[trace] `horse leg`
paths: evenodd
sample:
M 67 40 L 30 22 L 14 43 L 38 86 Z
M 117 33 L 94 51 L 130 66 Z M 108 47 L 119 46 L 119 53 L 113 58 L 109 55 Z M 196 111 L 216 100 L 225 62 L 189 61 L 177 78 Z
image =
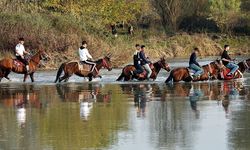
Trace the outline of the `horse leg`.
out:
M 71 75 L 68 74 L 65 74 L 64 76 L 59 78 L 59 82 L 63 81 L 63 80 L 65 80 L 65 82 L 68 81 L 69 78 Z M 67 79 L 68 78 L 68 79 Z M 67 79 L 67 80 L 66 80 Z
M 69 77 L 68 77 L 63 81 L 66 82 L 69 80 Z
M 24 74 L 24 77 L 23 82 L 25 82 L 27 78 L 28 74 Z
M 91 75 L 89 78 L 89 81 L 93 81 L 91 80 L 93 79 Z
M 93 74 L 88 74 L 89 81 L 92 81 L 93 77 Z
M 169 76 L 166 80 L 165 83 L 170 83 L 168 82 L 173 81 L 173 72 L 171 72 Z
M 4 73 L 4 77 L 10 81 L 12 80 L 8 77 L 8 76 L 11 71 L 9 70 Z
M 129 75 L 124 77 L 124 81 L 128 81 L 132 79 L 132 77 L 133 76 Z
M 34 82 L 34 76 L 33 78 L 34 73 L 31 73 L 30 76 L 32 82 Z

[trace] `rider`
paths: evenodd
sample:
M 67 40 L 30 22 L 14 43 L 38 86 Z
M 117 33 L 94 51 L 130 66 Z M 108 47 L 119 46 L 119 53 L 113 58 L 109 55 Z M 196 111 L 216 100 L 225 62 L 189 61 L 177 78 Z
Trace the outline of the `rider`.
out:
M 228 54 L 228 50 L 230 49 L 229 45 L 225 45 L 224 48 L 224 50 L 221 56 L 222 61 L 223 65 L 230 69 L 230 71 L 227 75 L 227 76 L 231 76 L 238 70 L 239 66 L 233 62 L 233 61 L 229 55 Z
M 15 53 L 17 60 L 22 61 L 20 62 L 24 63 L 26 70 L 27 73 L 29 73 L 29 62 L 24 58 L 24 54 L 26 54 L 30 55 L 30 53 L 26 51 L 23 44 L 24 44 L 24 38 L 20 37 L 22 38 L 19 38 L 19 43 L 16 45 L 15 49 Z
M 190 57 L 189 63 L 189 67 L 195 71 L 194 75 L 195 77 L 199 77 L 204 72 L 202 68 L 196 60 L 197 58 L 197 54 L 199 53 L 199 49 L 197 47 L 195 48 L 194 49 L 194 50 Z
M 91 68 L 91 72 L 93 72 L 94 69 L 96 65 L 97 64 L 93 62 L 92 59 L 93 59 L 92 57 L 89 53 L 87 47 L 87 43 L 88 42 L 84 41 L 82 42 L 82 46 L 80 46 L 79 50 L 79 54 L 81 63 L 83 63 L 88 64 L 92 66 Z M 90 59 L 92 60 L 87 60 Z
M 145 69 L 147 73 L 147 79 L 148 81 L 152 73 L 152 71 L 149 65 L 151 62 L 146 58 L 144 50 L 145 46 L 146 45 L 141 45 L 141 52 L 140 50 L 139 54 L 141 61 L 141 66 L 142 64 Z
M 139 54 L 141 49 L 139 44 L 137 44 L 135 45 L 136 49 L 136 50 L 133 56 L 134 66 L 134 67 L 137 69 L 133 71 L 132 74 L 138 75 L 143 72 L 143 69 L 141 65 L 140 64 L 140 58 Z

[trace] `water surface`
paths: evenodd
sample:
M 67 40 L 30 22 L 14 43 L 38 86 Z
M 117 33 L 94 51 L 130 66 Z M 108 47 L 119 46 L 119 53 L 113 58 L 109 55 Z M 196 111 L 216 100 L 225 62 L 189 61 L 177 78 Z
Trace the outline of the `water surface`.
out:
M 89 83 L 83 79 L 75 76 L 70 79 L 69 83 L 55 84 L 53 82 L 56 71 L 44 72 L 39 72 L 35 75 L 36 83 L 21 83 L 21 75 L 11 74 L 12 82 L 5 81 L 0 84 L 0 150 L 17 149 L 23 149 L 27 150 L 40 149 L 50 150 L 55 149 L 66 150 L 70 149 L 74 150 L 83 149 L 101 149 L 122 150 L 135 149 L 154 150 L 165 149 L 206 150 L 217 149 L 221 150 L 236 149 L 249 149 L 250 145 L 249 139 L 250 137 L 250 75 L 245 73 L 245 78 L 231 81 L 219 81 L 188 83 L 178 83 L 167 85 L 163 83 L 168 74 L 164 71 L 160 72 L 160 75 L 155 82 L 131 82 L 127 83 L 115 82 L 120 70 L 115 70 L 108 72 L 104 70 L 102 79 L 97 79 L 93 82 Z

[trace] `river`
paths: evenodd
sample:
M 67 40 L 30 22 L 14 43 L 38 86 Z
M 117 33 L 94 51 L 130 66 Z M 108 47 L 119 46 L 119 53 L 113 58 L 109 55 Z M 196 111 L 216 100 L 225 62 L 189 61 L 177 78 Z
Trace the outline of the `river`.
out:
M 73 76 L 68 83 L 55 84 L 54 82 L 56 71 L 38 71 L 35 75 L 35 83 L 22 83 L 22 75 L 14 74 L 10 74 L 11 82 L 4 80 L 0 84 L 0 150 L 17 149 L 33 150 L 35 149 L 52 150 L 57 149 L 64 150 L 93 149 L 126 150 L 140 149 L 147 150 L 158 150 L 162 149 L 177 150 L 206 150 L 217 149 L 221 150 L 238 149 L 249 149 L 250 145 L 250 116 L 250 74 L 245 73 L 245 78 L 229 81 L 216 81 L 189 83 L 176 83 L 167 85 L 163 83 L 169 74 L 165 71 L 161 71 L 156 81 L 152 82 L 115 82 L 121 70 L 119 69 L 114 69 L 110 72 L 103 70 L 101 72 L 103 79 L 96 79 L 92 82 L 88 82 L 83 78 Z M 170 65 L 175 67 L 184 65 L 186 61 L 176 61 L 172 60 Z M 209 59 L 203 59 L 202 63 L 208 63 Z

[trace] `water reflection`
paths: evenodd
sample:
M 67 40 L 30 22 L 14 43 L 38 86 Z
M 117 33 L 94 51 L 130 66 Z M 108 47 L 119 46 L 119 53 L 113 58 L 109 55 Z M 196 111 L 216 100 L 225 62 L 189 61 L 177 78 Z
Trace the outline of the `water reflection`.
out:
M 200 111 L 198 107 L 200 107 L 198 105 L 199 101 L 209 100 L 217 102 L 217 104 L 222 106 L 223 107 L 226 114 L 226 117 L 228 117 L 230 101 L 235 100 L 239 100 L 245 97 L 247 97 L 249 89 L 244 86 L 243 81 L 237 80 L 233 80 L 235 81 L 216 82 L 194 83 L 179 83 L 172 85 L 167 85 L 166 90 L 166 100 L 170 100 L 174 97 L 173 96 L 177 98 L 180 97 L 188 97 L 189 99 L 190 104 L 191 108 L 196 115 L 196 118 L 199 118 L 199 115 Z
M 137 110 L 136 113 L 137 111 L 137 117 L 145 117 L 146 107 L 146 102 L 149 101 L 150 101 L 151 96 L 152 92 L 152 88 L 150 84 L 139 84 L 134 86 L 133 85 L 134 100 L 134 104 Z
M 22 85 L 22 87 L 12 91 L 7 88 L 1 89 L 0 94 L 0 104 L 6 108 L 14 109 L 16 114 L 16 118 L 17 124 L 19 127 L 24 127 L 26 122 L 27 116 L 26 118 L 27 113 L 26 112 L 28 108 L 35 108 L 40 109 L 42 108 L 42 104 L 39 100 L 38 93 L 37 91 L 34 91 L 32 86 Z
M 134 105 L 136 109 L 136 115 L 138 118 L 143 117 L 141 118 L 146 117 L 146 107 L 148 102 L 157 100 L 163 100 L 164 98 L 162 94 L 162 90 L 160 87 L 160 85 L 156 84 L 138 83 L 140 84 L 121 84 L 120 86 L 124 94 L 128 95 L 133 98 Z
M 110 103 L 111 99 L 111 95 L 112 93 L 110 90 L 106 93 L 101 92 L 101 88 L 103 88 L 103 85 L 99 84 L 86 84 L 79 86 L 78 86 L 67 84 L 63 85 L 58 85 L 56 86 L 58 94 L 63 102 L 79 102 L 80 110 L 80 118 L 86 121 L 90 115 L 93 108 L 94 103 L 99 102 Z
M 152 84 L 142 83 L 131 84 L 71 83 L 54 85 L 12 84 L 0 84 L 0 149 L 92 149 L 134 149 L 138 148 L 147 150 L 156 149 L 190 149 L 194 150 L 207 149 L 228 149 L 231 145 L 235 148 L 246 148 L 250 144 L 247 140 L 250 134 L 243 134 L 249 132 L 250 121 L 248 116 L 250 108 L 249 101 L 249 80 L 234 80 L 236 81 L 195 83 L 180 83 L 169 85 L 156 83 Z

